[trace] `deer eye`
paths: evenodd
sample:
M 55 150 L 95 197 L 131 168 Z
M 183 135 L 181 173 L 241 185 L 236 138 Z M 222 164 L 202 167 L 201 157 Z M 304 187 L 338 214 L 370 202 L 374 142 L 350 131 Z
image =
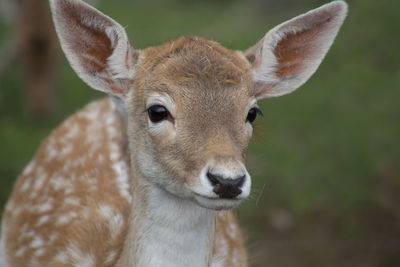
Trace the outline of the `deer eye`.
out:
M 157 123 L 162 121 L 168 118 L 169 114 L 168 110 L 163 106 L 161 105 L 154 105 L 150 107 L 147 110 L 149 118 L 153 123 Z
M 247 122 L 253 123 L 255 120 L 257 116 L 257 114 L 263 115 L 260 109 L 259 109 L 255 107 L 254 107 L 250 109 L 247 116 L 246 121 Z

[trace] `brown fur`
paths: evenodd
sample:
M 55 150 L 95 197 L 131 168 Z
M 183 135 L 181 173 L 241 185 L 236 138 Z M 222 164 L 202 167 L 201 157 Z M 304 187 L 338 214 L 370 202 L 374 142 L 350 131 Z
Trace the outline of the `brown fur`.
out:
M 129 202 L 122 198 L 116 189 L 115 180 L 118 176 L 111 167 L 110 151 L 106 145 L 109 141 L 106 127 L 114 127 L 118 135 L 114 137 L 119 149 L 119 159 L 128 162 L 129 157 L 124 149 L 127 141 L 124 132 L 124 123 L 107 99 L 90 105 L 70 118 L 52 133 L 44 142 L 34 158 L 35 167 L 18 179 L 4 215 L 4 220 L 7 227 L 7 252 L 13 265 L 20 266 L 33 259 L 37 260 L 39 266 L 45 263 L 57 266 L 55 258 L 58 252 L 67 250 L 67 245 L 74 244 L 83 255 L 91 255 L 95 260 L 95 266 L 110 266 L 115 262 L 121 251 L 129 217 Z M 174 149 L 174 145 L 167 146 L 160 144 L 153 146 L 162 149 L 167 149 L 187 159 L 184 169 L 192 173 L 202 166 L 196 157 L 201 153 L 193 153 L 193 147 L 201 147 L 200 143 L 207 139 L 203 134 L 215 135 L 216 139 L 204 147 L 228 153 L 234 142 L 246 144 L 247 140 L 240 140 L 244 137 L 234 135 L 236 129 L 223 133 L 224 127 L 217 127 L 224 124 L 228 125 L 237 120 L 244 122 L 247 100 L 240 103 L 244 96 L 246 100 L 250 93 L 243 90 L 243 82 L 251 82 L 247 64 L 237 57 L 236 53 L 223 48 L 216 43 L 193 37 L 181 37 L 176 40 L 159 47 L 144 50 L 143 54 L 146 59 L 137 73 L 135 99 L 140 99 L 140 94 L 144 95 L 149 94 L 150 88 L 158 91 L 167 90 L 182 108 L 187 108 L 186 115 L 213 112 L 214 122 L 204 121 L 205 114 L 191 122 L 188 126 L 189 131 L 180 142 L 180 146 Z M 229 251 L 238 255 L 241 263 L 247 262 L 237 224 L 231 212 L 219 212 L 225 216 L 218 216 L 214 253 L 218 255 L 218 242 L 227 242 Z M 124 224 L 113 240 L 107 221 L 98 214 L 100 205 L 113 206 L 113 212 L 123 215 Z M 62 177 L 65 184 L 71 184 L 73 190 L 67 194 L 66 188 L 56 189 L 50 180 Z M 36 236 L 42 238 L 45 245 L 41 247 L 45 252 L 36 258 L 37 248 L 30 246 Z M 79 214 L 66 225 L 57 226 L 57 219 L 72 212 Z M 51 201 L 53 208 L 44 212 L 39 211 L 41 204 Z M 227 106 L 226 99 L 220 99 L 226 90 L 232 90 L 232 94 L 225 97 L 229 99 L 232 106 Z M 66 198 L 73 198 L 79 200 L 79 205 L 65 205 Z M 78 134 L 70 139 L 66 137 L 73 127 L 79 128 Z M 35 190 L 34 183 L 44 175 L 43 186 Z M 204 107 L 195 103 L 200 96 L 210 105 Z M 237 107 L 241 108 L 242 118 L 232 117 Z M 88 178 L 95 178 L 96 190 L 91 190 Z M 63 156 L 62 151 L 66 148 L 67 143 L 73 145 L 72 150 Z M 28 249 L 19 257 L 15 256 L 16 251 L 24 247 Z M 57 154 L 50 158 L 48 148 L 52 145 Z M 113 125 L 103 125 L 108 116 L 112 116 Z M 29 187 L 24 193 L 19 189 L 28 181 Z M 45 223 L 37 225 L 43 216 L 50 216 Z M 231 227 L 236 234 L 233 238 L 227 232 Z M 85 114 L 93 113 L 97 116 L 89 119 Z M 193 139 L 189 148 L 185 143 L 188 139 Z M 98 145 L 85 141 L 93 138 Z M 229 145 L 225 145 L 224 139 L 232 140 Z M 34 230 L 35 236 L 25 235 Z M 135 108 L 141 112 L 144 106 Z M 57 232 L 57 239 L 51 236 Z M 100 156 L 104 157 L 102 161 L 97 160 Z M 110 257 L 110 252 L 114 252 L 114 257 Z M 72 267 L 77 262 L 69 262 Z M 179 171 L 177 166 L 173 166 L 174 170 Z M 180 81 L 172 86 L 174 80 Z M 243 91 L 243 97 L 237 95 Z M 205 125 L 212 123 L 215 127 Z M 211 129 L 208 133 L 203 129 Z
M 76 266 L 77 262 L 70 259 L 69 263 L 57 262 L 57 255 L 61 252 L 68 252 L 67 247 L 72 243 L 83 255 L 91 255 L 94 260 L 94 266 L 113 266 L 120 255 L 127 230 L 130 208 L 130 203 L 118 193 L 117 180 L 118 176 L 111 167 L 113 162 L 121 160 L 127 162 L 129 158 L 126 149 L 126 138 L 124 134 L 124 124 L 122 118 L 117 114 L 109 98 L 91 104 L 68 119 L 59 127 L 43 142 L 34 158 L 34 167 L 28 169 L 18 178 L 4 214 L 4 223 L 7 227 L 6 242 L 6 254 L 12 266 L 25 266 L 30 263 L 34 266 Z M 214 244 L 214 256 L 225 258 L 219 253 L 220 242 L 226 242 L 228 246 L 228 253 L 237 255 L 241 263 L 246 262 L 246 258 L 240 231 L 232 212 L 220 211 L 217 220 L 217 227 Z M 101 214 L 99 207 L 103 205 L 107 205 L 113 208 L 113 212 L 122 216 L 124 224 L 116 233 L 112 233 L 109 223 Z M 105 127 L 112 127 L 117 131 L 117 135 L 112 137 L 113 141 L 117 143 L 119 152 L 118 158 L 111 160 L 108 144 L 110 137 Z M 57 219 L 76 211 L 77 216 L 71 218 L 65 223 L 57 224 Z M 73 127 L 79 127 L 79 133 L 70 139 L 68 135 Z M 63 156 L 62 152 L 67 143 L 73 144 L 73 149 Z M 63 176 L 63 186 L 58 187 L 51 181 Z M 54 157 L 49 157 L 48 146 L 53 146 L 57 153 Z M 39 188 L 35 188 L 35 182 L 44 176 L 43 185 Z M 33 241 L 38 237 L 44 241 L 42 245 L 36 247 Z M 109 118 L 113 119 L 111 125 L 99 124 L 98 121 L 105 121 Z M 51 203 L 52 209 L 39 210 L 46 203 Z M 39 224 L 40 220 L 44 216 L 49 216 L 46 222 Z M 78 199 L 80 203 L 66 202 L 67 199 Z M 94 139 L 98 146 L 93 142 L 87 142 L 92 139 L 91 135 L 97 135 Z M 25 183 L 29 183 L 25 191 L 21 190 Z M 88 113 L 97 114 L 90 119 Z M 24 252 L 17 255 L 18 250 Z M 228 262 L 232 259 L 226 258 Z
M 192 171 L 186 175 L 190 177 L 198 174 L 199 170 L 213 153 L 223 151 L 242 160 L 250 137 L 243 130 L 246 121 L 248 100 L 253 93 L 250 65 L 240 53 L 225 48 L 214 42 L 198 37 L 180 37 L 161 46 L 149 48 L 141 52 L 142 61 L 137 71 L 133 87 L 132 98 L 135 112 L 142 113 L 145 109 L 145 100 L 154 92 L 166 92 L 176 103 L 179 120 L 184 131 L 179 134 L 179 143 L 166 144 L 161 137 L 159 142 L 155 137 L 150 141 L 155 143 L 154 148 L 174 154 L 184 155 L 185 162 L 178 162 L 174 161 L 169 165 L 171 169 L 179 171 L 183 169 Z M 131 131 L 139 131 L 144 128 L 147 123 L 147 117 L 142 116 L 137 120 L 142 122 Z M 146 144 L 145 140 L 135 139 L 135 145 Z M 179 176 L 185 176 L 180 173 Z

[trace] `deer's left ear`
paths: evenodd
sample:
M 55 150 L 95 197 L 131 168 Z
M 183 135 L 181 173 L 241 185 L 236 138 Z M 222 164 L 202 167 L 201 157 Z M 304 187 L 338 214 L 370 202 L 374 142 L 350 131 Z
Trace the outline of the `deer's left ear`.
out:
M 253 78 L 256 92 L 255 93 L 257 99 L 280 96 L 292 92 L 308 80 L 318 67 L 334 40 L 342 24 L 347 13 L 347 4 L 343 1 L 335 1 L 321 7 L 299 16 L 279 25 L 271 30 L 254 46 L 243 53 L 252 65 Z

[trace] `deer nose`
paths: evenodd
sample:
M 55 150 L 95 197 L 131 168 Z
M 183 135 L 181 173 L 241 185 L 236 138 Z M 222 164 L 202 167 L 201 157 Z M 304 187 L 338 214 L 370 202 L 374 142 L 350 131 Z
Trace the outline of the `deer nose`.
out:
M 236 178 L 225 178 L 222 176 L 208 171 L 207 173 L 207 177 L 213 187 L 213 191 L 221 198 L 232 199 L 236 197 L 242 193 L 242 189 L 241 189 L 245 181 L 247 175 L 243 175 Z

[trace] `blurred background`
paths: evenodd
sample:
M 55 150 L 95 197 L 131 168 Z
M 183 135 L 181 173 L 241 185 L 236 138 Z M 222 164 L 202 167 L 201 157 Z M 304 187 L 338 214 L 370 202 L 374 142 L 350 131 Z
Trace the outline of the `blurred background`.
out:
M 317 72 L 304 86 L 292 94 L 280 98 L 263 100 L 260 105 L 265 117 L 257 119 L 254 137 L 250 145 L 247 162 L 254 184 L 251 198 L 237 210 L 246 238 L 252 266 L 298 267 L 323 266 L 400 267 L 400 37 L 400 0 L 347 0 L 350 7 L 349 15 L 333 46 Z M 0 0 L 0 212 L 2 211 L 16 177 L 34 154 L 40 143 L 61 121 L 90 101 L 104 95 L 87 87 L 73 72 L 60 51 L 52 27 L 46 0 Z M 180 35 L 198 35 L 217 41 L 230 49 L 246 49 L 260 39 L 269 29 L 282 22 L 327 2 L 320 0 L 198 0 L 194 1 L 174 0 L 91 0 L 92 4 L 124 25 L 134 47 L 139 49 L 158 44 Z

